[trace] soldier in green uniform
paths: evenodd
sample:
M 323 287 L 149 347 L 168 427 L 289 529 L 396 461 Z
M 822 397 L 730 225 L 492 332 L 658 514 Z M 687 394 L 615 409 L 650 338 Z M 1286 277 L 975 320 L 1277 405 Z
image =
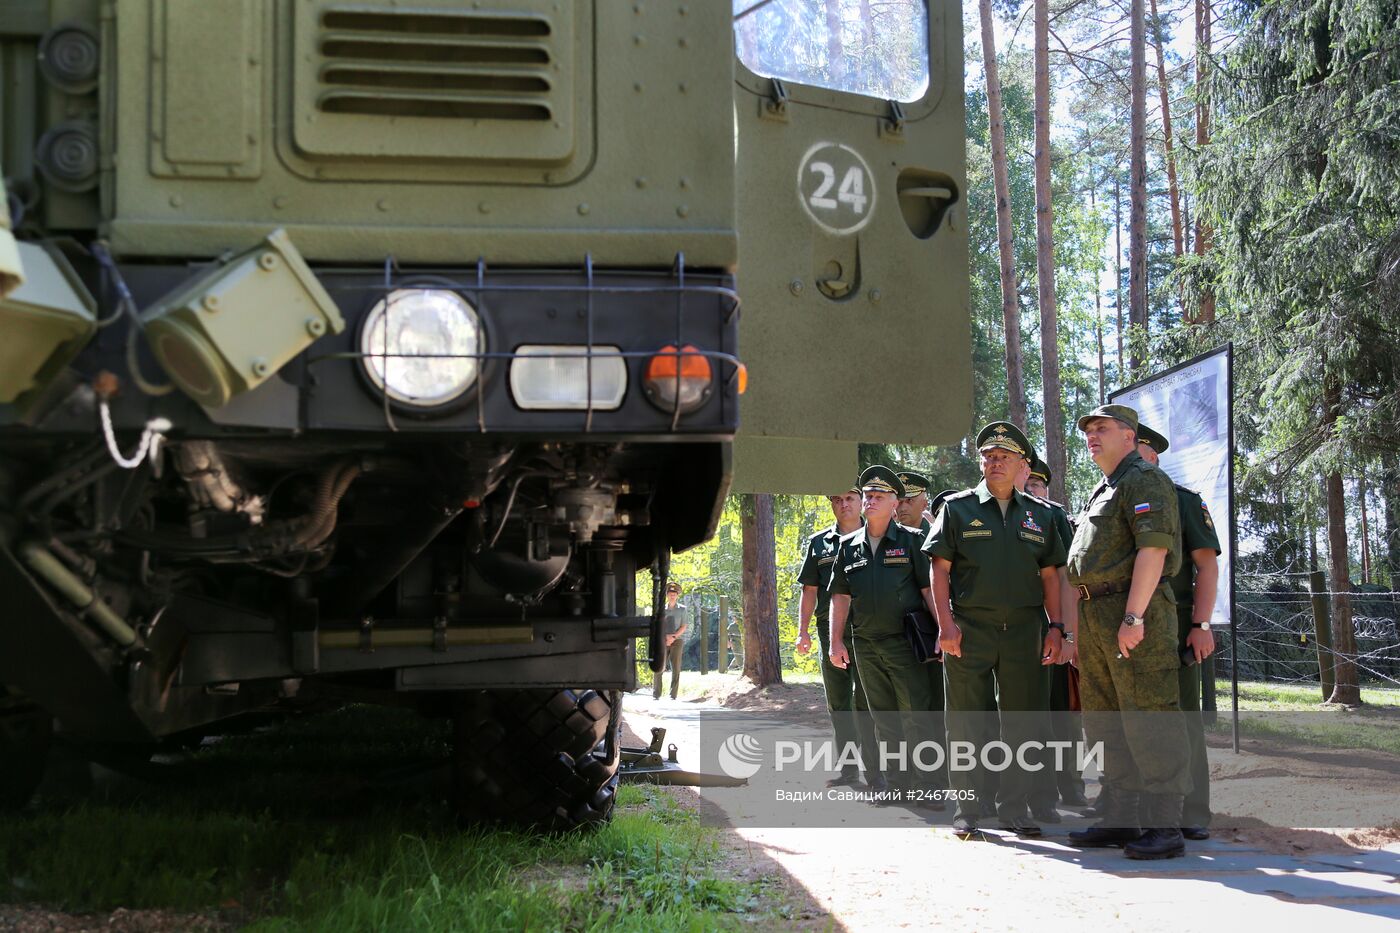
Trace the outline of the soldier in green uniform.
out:
M 666 606 L 663 614 L 664 656 L 662 670 L 655 673 L 653 688 L 654 698 L 659 699 L 662 692 L 662 678 L 668 668 L 671 673 L 670 696 L 673 700 L 678 698 L 678 689 L 684 649 L 684 635 L 687 628 L 687 611 L 677 604 L 682 590 L 678 583 L 670 581 L 665 586 Z
M 1184 801 L 1181 826 L 1185 839 L 1208 840 L 1211 817 L 1208 762 L 1201 709 L 1202 689 L 1200 664 L 1214 652 L 1215 644 L 1211 626 L 1218 584 L 1220 543 L 1207 505 L 1198 493 L 1175 484 L 1182 526 L 1183 558 L 1180 571 L 1170 579 L 1176 599 L 1179 642 L 1197 663 L 1182 665 L 1178 673 L 1179 697 L 1190 750 L 1192 788 Z M 1166 438 L 1144 425 L 1138 424 L 1138 453 L 1156 466 L 1159 457 L 1169 446 Z
M 885 783 L 873 760 L 864 757 L 875 755 L 874 723 L 870 720 L 864 691 L 860 689 L 854 667 L 838 668 L 830 660 L 829 606 L 830 602 L 829 585 L 840 537 L 855 531 L 861 527 L 861 490 L 854 484 L 847 491 L 829 497 L 834 517 L 833 524 L 812 535 L 808 540 L 798 578 L 802 590 L 799 606 L 799 638 L 795 649 L 805 655 L 811 648 L 810 627 L 814 617 L 821 649 L 820 663 L 828 710 L 831 716 L 839 761 L 849 762 L 848 746 L 855 742 L 865 760 L 867 781 L 877 792 Z M 842 765 L 838 776 L 826 782 L 828 786 L 850 785 L 859 781 L 859 768 L 851 762 Z
M 923 475 L 910 471 L 901 471 L 896 474 L 904 486 L 905 494 L 898 502 L 896 513 L 897 520 L 903 525 L 915 528 L 920 532 L 921 538 L 930 530 L 932 517 L 928 496 L 929 480 Z
M 1065 562 L 1065 543 L 1060 539 L 1049 504 L 1016 491 L 1014 480 L 1031 447 L 1020 429 L 1006 422 L 993 422 L 978 434 L 983 480 L 977 487 L 947 497 L 922 548 L 932 559 L 935 610 L 944 657 L 949 743 L 972 741 L 979 749 L 994 738 L 990 709 L 1026 714 L 1045 710 L 1042 664 L 1058 661 L 1063 636 L 1057 567 Z M 1041 834 L 1028 809 L 1034 774 L 1016 765 L 1002 774 L 996 804 L 1000 824 L 1026 837 Z M 1044 738 L 1033 715 L 1004 716 L 1000 738 L 1014 750 Z M 964 837 L 977 833 L 981 807 L 959 799 L 953 832 Z M 954 771 L 952 784 L 959 792 L 977 792 L 981 783 L 974 772 Z
M 897 759 L 882 759 L 878 765 L 901 792 L 936 790 L 934 778 L 918 773 L 911 750 L 926 742 L 938 742 L 929 725 L 927 713 L 932 707 L 928 675 L 912 653 L 904 634 L 904 614 L 921 607 L 930 608 L 929 565 L 921 550 L 917 531 L 894 521 L 895 506 L 904 489 L 894 471 L 880 464 L 868 468 L 860 475 L 864 527 L 841 537 L 830 583 L 831 662 L 841 669 L 854 664 L 874 717 L 883 755 L 895 755 L 901 742 L 911 753 L 897 773 L 887 766 Z
M 1081 717 L 1070 709 L 1070 678 L 1077 675 L 1077 592 L 1069 585 L 1066 567 L 1060 567 L 1061 618 L 1066 628 L 1058 664 L 1044 666 L 1048 702 L 1050 733 L 1058 741 L 1078 741 L 1082 735 Z M 1046 767 L 1037 781 L 1030 800 L 1034 819 L 1054 823 L 1061 821 L 1056 809 L 1057 798 L 1073 808 L 1086 805 L 1083 779 L 1074 760 L 1066 758 L 1062 768 Z M 1033 452 L 1031 460 L 1018 474 L 1017 488 L 1048 503 L 1053 510 L 1057 530 L 1067 549 L 1073 537 L 1072 523 L 1065 508 L 1049 499 L 1049 485 L 1052 473 L 1047 464 Z
M 1183 797 L 1190 790 L 1189 755 L 1179 708 L 1177 632 L 1173 597 L 1167 580 L 1179 570 L 1181 541 L 1179 508 L 1171 479 L 1137 454 L 1137 412 L 1124 405 L 1105 405 L 1078 419 L 1091 457 L 1104 475 L 1081 513 L 1069 556 L 1069 578 L 1079 591 L 1079 638 L 1082 700 L 1088 741 L 1103 743 L 1109 804 L 1101 822 L 1068 836 L 1074 846 L 1122 845 L 1130 858 L 1170 858 L 1185 854 L 1180 828 Z M 1149 827 L 1145 833 L 1139 829 L 1140 811 Z

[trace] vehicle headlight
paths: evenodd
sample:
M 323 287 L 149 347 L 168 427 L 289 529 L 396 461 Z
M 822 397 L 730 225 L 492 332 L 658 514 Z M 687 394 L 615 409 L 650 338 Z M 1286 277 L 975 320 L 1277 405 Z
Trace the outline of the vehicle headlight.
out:
M 616 410 L 622 403 L 627 388 L 627 367 L 617 346 L 593 346 L 591 375 L 586 345 L 521 345 L 510 365 L 510 385 L 513 398 L 520 408 L 528 410 L 583 410 L 589 407 L 590 394 L 592 409 L 605 411 Z
M 414 288 L 395 290 L 372 308 L 361 330 L 360 349 L 365 370 L 372 383 L 394 400 L 414 407 L 433 408 L 450 402 L 466 392 L 477 379 L 481 367 L 475 355 L 486 350 L 477 312 L 457 293 L 440 289 Z

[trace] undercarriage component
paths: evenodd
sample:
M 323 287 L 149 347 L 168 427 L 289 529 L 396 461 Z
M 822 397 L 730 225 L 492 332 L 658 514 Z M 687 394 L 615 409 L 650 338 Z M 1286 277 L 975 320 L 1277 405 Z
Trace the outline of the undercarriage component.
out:
M 95 594 L 92 589 L 37 542 L 30 541 L 19 545 L 18 554 L 29 568 L 68 600 L 74 607 L 121 647 L 126 648 L 137 643 L 137 634 L 127 622 Z
M 748 785 L 747 779 L 730 777 L 726 775 L 686 770 L 678 766 L 677 747 L 674 743 L 667 746 L 664 759 L 661 753 L 666 733 L 665 727 L 652 727 L 651 732 L 651 743 L 645 748 L 623 746 L 621 750 L 620 780 L 625 783 L 643 783 L 674 786 L 715 787 L 735 787 Z
M 515 690 L 481 691 L 464 697 L 457 711 L 454 730 L 453 793 L 459 814 L 468 821 L 497 823 L 548 830 L 574 829 L 606 822 L 614 806 L 618 778 L 621 693 L 584 689 L 552 691 Z
M 177 470 L 188 485 L 195 504 L 202 508 L 212 508 L 224 513 L 240 513 L 246 516 L 250 525 L 262 524 L 266 506 L 264 497 L 247 492 L 245 483 L 239 481 L 213 441 L 188 441 L 172 447 L 172 456 Z

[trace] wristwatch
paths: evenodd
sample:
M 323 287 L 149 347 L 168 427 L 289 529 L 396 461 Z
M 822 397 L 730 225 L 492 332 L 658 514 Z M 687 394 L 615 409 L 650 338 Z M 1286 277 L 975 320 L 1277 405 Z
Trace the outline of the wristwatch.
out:
M 1142 625 L 1144 621 L 1144 617 L 1128 612 L 1124 618 L 1122 624 L 1129 627 L 1133 627 Z
M 1209 632 L 1212 630 L 1211 624 L 1209 620 L 1206 621 L 1190 623 L 1192 629 L 1197 629 L 1202 631 Z
M 1068 637 L 1066 631 L 1065 625 L 1062 622 L 1052 621 L 1048 623 L 1049 628 L 1058 630 L 1063 637 Z
M 1063 642 L 1066 644 L 1071 644 L 1071 645 L 1075 643 L 1075 637 L 1074 633 L 1066 631 L 1063 635 Z

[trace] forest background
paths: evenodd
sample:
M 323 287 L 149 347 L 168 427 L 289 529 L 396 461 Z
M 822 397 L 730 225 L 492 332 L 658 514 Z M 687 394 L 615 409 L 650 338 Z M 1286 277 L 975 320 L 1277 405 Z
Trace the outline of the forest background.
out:
M 1400 327 L 1396 301 L 1400 259 L 1400 4 L 1393 0 L 996 0 L 968 0 L 963 11 L 975 414 L 964 439 L 946 447 L 862 444 L 860 459 L 924 472 L 935 490 L 973 486 L 979 479 L 974 437 L 979 426 L 1004 417 L 1022 424 L 1057 475 L 1051 496 L 1076 509 L 1099 476 L 1073 429 L 1074 419 L 1114 390 L 1230 341 L 1235 353 L 1237 580 L 1242 592 L 1279 602 L 1306 595 L 1308 574 L 1322 570 L 1331 626 L 1330 671 L 1294 664 L 1291 679 L 1323 681 L 1335 702 L 1359 703 L 1358 682 L 1389 679 L 1396 666 L 1395 608 L 1363 604 L 1362 633 L 1381 646 L 1357 649 L 1354 591 L 1392 592 L 1400 581 Z M 759 684 L 781 679 L 781 668 L 816 670 L 816 655 L 795 656 L 799 588 L 795 579 L 807 537 L 832 520 L 826 496 L 730 496 L 714 540 L 672 558 L 670 571 L 700 607 L 724 598 L 746 634 L 745 672 Z M 803 36 L 821 55 L 871 29 L 879 16 L 907 16 L 907 0 L 805 0 L 785 5 L 813 9 Z M 1271 614 L 1270 637 L 1309 645 L 1312 615 L 1289 611 Z M 650 605 L 650 586 L 639 586 L 640 605 Z

